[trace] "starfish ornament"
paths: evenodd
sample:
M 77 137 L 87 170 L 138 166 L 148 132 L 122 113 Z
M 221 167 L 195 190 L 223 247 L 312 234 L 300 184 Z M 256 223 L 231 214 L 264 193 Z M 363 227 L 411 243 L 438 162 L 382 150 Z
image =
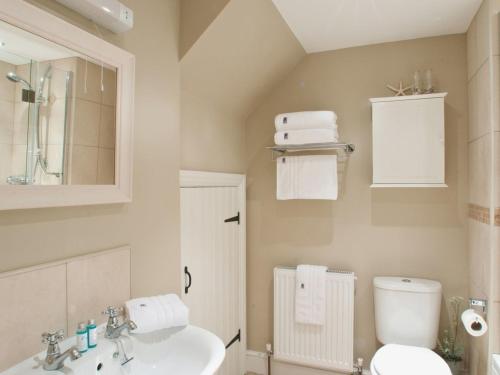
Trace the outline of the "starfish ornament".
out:
M 387 88 L 395 93 L 395 96 L 404 96 L 406 95 L 406 91 L 410 90 L 413 87 L 411 86 L 403 87 L 403 83 L 401 80 L 399 83 L 399 88 L 396 88 L 391 85 L 388 85 L 386 86 Z

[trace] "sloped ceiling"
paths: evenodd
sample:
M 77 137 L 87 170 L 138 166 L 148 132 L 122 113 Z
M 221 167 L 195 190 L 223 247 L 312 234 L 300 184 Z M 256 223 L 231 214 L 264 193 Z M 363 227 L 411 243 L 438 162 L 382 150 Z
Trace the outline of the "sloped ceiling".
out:
M 185 54 L 213 21 L 227 4 L 231 0 L 182 0 L 180 3 L 180 36 L 179 45 L 180 57 L 182 58 Z
M 365 45 L 443 35 L 465 33 L 482 0 L 306 0 L 272 0 L 308 53 Z
M 182 89 L 234 114 L 247 116 L 258 103 L 260 98 L 275 86 L 305 55 L 304 50 L 270 0 L 230 0 L 225 7 L 181 59 L 181 83 Z

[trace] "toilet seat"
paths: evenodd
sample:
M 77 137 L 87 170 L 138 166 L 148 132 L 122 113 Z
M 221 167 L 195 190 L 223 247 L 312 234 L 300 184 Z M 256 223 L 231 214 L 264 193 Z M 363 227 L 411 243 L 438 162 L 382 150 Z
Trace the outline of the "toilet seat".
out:
M 412 346 L 393 344 L 388 344 L 379 349 L 374 356 L 371 362 L 371 369 L 372 375 L 431 375 L 451 375 L 450 369 L 446 363 L 441 357 L 431 350 L 426 348 Z

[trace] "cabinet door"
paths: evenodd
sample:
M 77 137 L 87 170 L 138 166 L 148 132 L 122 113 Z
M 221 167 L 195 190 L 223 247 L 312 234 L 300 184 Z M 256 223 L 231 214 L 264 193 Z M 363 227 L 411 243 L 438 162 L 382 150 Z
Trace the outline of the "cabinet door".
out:
M 431 99 L 422 99 L 391 101 L 373 103 L 373 184 L 444 184 L 444 98 L 433 98 Z

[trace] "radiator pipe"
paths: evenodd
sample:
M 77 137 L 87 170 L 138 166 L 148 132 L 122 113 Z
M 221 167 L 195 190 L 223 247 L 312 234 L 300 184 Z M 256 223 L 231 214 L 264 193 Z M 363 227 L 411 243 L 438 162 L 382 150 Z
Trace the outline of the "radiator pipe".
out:
M 269 343 L 266 344 L 267 363 L 267 375 L 271 375 L 271 361 L 273 353 L 272 349 L 272 345 Z
M 354 365 L 354 375 L 362 375 L 363 373 L 363 362 L 364 362 L 363 358 L 358 358 L 356 363 Z

